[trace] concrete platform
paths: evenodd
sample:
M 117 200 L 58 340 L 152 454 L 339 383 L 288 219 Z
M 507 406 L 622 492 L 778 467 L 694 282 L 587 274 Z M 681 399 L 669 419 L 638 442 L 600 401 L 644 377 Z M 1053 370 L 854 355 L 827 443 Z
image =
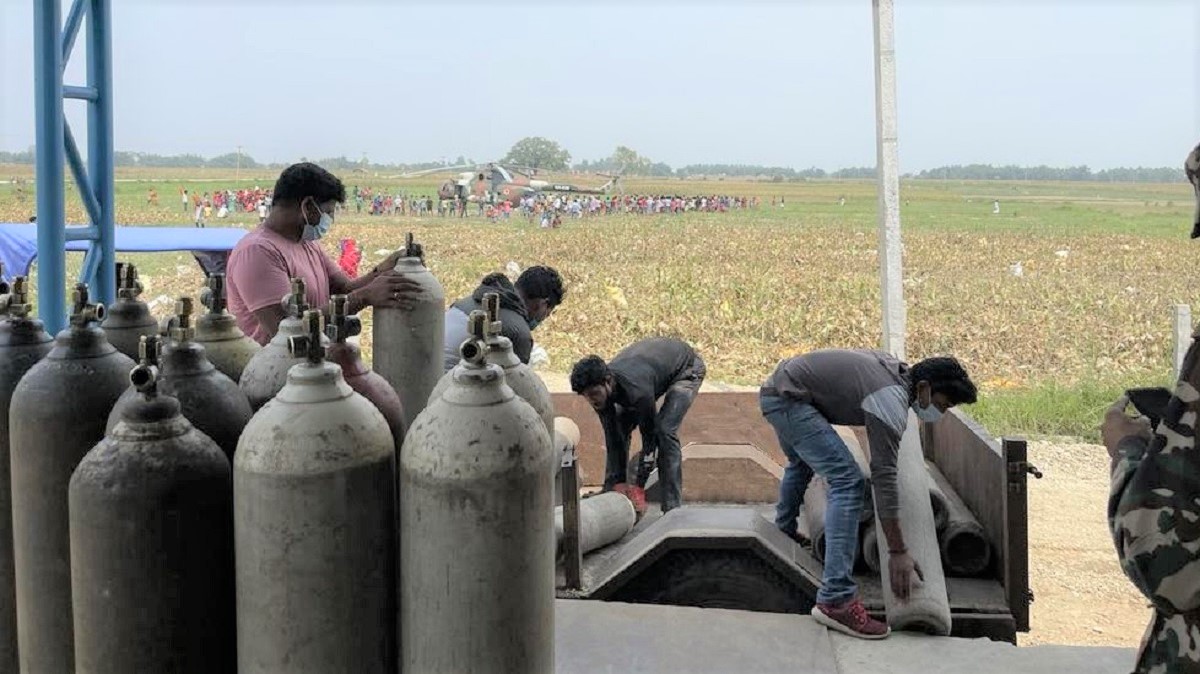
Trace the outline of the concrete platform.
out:
M 838 674 L 958 674 L 965 671 L 974 674 L 1127 674 L 1136 658 L 1134 649 L 1046 646 L 1022 648 L 983 639 L 959 639 L 898 633 L 882 641 L 868 642 L 829 632 L 807 616 L 580 600 L 558 600 L 556 608 L 556 671 L 561 673 L 640 672 Z

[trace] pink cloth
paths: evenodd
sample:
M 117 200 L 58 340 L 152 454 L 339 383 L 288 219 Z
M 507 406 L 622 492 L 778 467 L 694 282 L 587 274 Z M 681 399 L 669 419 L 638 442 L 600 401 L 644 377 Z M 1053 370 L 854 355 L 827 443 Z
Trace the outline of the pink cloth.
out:
M 331 280 L 339 287 L 344 287 L 348 280 L 316 242 L 292 241 L 265 227 L 259 226 L 239 241 L 231 253 L 227 265 L 227 296 L 228 308 L 243 332 L 260 344 L 266 344 L 274 336 L 264 329 L 253 312 L 279 303 L 290 291 L 290 278 L 301 277 L 306 285 L 306 298 L 311 308 L 323 308 L 328 304 L 331 292 Z

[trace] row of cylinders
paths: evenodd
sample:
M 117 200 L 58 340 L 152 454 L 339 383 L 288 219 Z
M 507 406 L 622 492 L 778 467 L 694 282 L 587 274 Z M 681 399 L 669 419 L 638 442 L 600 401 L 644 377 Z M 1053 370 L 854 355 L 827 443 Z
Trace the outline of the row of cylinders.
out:
M 361 328 L 337 295 L 325 315 L 304 305 L 302 282 L 294 281 L 277 337 L 262 350 L 241 335 L 224 307 L 220 277 L 210 278 L 205 302 L 225 338 L 200 342 L 189 297 L 181 299 L 171 320 L 137 335 L 139 365 L 112 345 L 126 336 L 102 305 L 89 304 L 86 285 L 76 287 L 70 326 L 53 340 L 29 314 L 24 278 L 0 289 L 0 394 L 4 408 L 0 467 L 13 469 L 0 500 L 0 552 L 0 672 L 36 672 L 299 672 L 552 671 L 555 528 L 553 482 L 557 466 L 549 392 L 499 334 L 498 296 L 486 298 L 487 312 L 473 312 L 460 366 L 442 376 L 444 294 L 417 256 L 396 265 L 424 287 L 414 311 L 375 310 L 375 373 L 367 369 L 348 339 Z M 137 300 L 136 270 L 120 269 L 121 296 L 113 308 Z

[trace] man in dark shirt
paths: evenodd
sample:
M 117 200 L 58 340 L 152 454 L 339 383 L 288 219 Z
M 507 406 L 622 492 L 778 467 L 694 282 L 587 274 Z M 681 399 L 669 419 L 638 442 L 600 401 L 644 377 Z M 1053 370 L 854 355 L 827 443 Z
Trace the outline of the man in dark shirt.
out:
M 533 344 L 532 331 L 548 318 L 562 302 L 566 291 L 560 274 L 553 268 L 546 266 L 533 266 L 521 273 L 514 285 L 503 272 L 486 275 L 472 294 L 453 303 L 445 313 L 444 336 L 444 371 L 448 372 L 460 362 L 459 348 L 468 337 L 468 315 L 475 310 L 484 310 L 483 299 L 486 293 L 497 293 L 500 297 L 500 317 L 503 336 L 511 340 L 514 353 L 522 363 L 529 364 Z
M 927 358 L 910 368 L 887 353 L 877 351 L 826 349 L 782 361 L 760 389 L 761 411 L 774 428 L 789 463 L 781 483 L 775 525 L 795 537 L 796 521 L 806 488 L 814 473 L 821 475 L 827 484 L 824 579 L 811 615 L 821 624 L 859 638 L 886 638 L 888 626 L 867 616 L 851 576 L 858 546 L 858 525 L 865 482 L 859 466 L 831 425 L 866 426 L 875 507 L 890 555 L 888 572 L 893 590 L 901 601 L 909 596 L 912 574 L 922 572 L 908 553 L 898 519 L 897 452 L 912 408 L 924 423 L 935 423 L 951 406 L 974 403 L 978 392 L 963 368 L 953 357 Z
M 644 508 L 644 488 L 649 469 L 656 456 L 662 495 L 662 509 L 664 513 L 681 504 L 681 450 L 678 431 L 683 419 L 702 383 L 706 372 L 702 359 L 686 342 L 670 338 L 649 338 L 625 347 L 608 365 L 600 356 L 591 355 L 575 363 L 570 378 L 572 390 L 586 398 L 599 415 L 604 432 L 607 452 L 604 487 L 606 491 L 626 483 L 629 443 L 634 426 L 639 427 L 642 443 L 638 473 L 634 487 L 630 491 L 636 507 Z M 658 398 L 664 398 L 661 410 L 655 409 Z

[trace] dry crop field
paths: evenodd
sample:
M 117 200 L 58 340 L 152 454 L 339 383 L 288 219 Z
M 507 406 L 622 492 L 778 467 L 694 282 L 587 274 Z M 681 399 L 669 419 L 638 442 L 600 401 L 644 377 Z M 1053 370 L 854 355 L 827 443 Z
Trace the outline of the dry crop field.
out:
M 339 238 L 355 238 L 364 250 L 363 268 L 376 262 L 411 230 L 427 247 L 429 262 L 453 299 L 471 290 L 481 276 L 515 261 L 520 267 L 546 263 L 559 269 L 568 284 L 567 301 L 535 335 L 551 355 L 550 370 L 563 371 L 588 352 L 611 355 L 627 343 L 648 335 L 674 335 L 692 342 L 706 358 L 712 380 L 755 385 L 783 357 L 819 347 L 869 347 L 879 343 L 880 319 L 874 183 L 869 181 L 776 183 L 727 180 L 625 180 L 627 192 L 757 195 L 764 201 L 759 209 L 717 214 L 616 216 L 566 221 L 560 229 L 542 230 L 518 217 L 494 225 L 479 217 L 457 218 L 358 215 L 350 202 L 324 246 L 333 254 Z M 1187 239 L 1191 197 L 1188 185 L 906 181 L 902 187 L 909 358 L 948 353 L 960 357 L 987 393 L 972 412 L 997 433 L 1055 434 L 1094 438 L 1100 410 L 1125 386 L 1160 382 L 1169 377 L 1170 306 L 1191 300 L 1192 276 L 1200 252 Z M 151 226 L 191 226 L 178 201 L 181 185 L 193 191 L 272 185 L 274 170 L 243 171 L 239 182 L 228 169 L 131 169 L 118 171 L 118 223 Z M 139 265 L 156 311 L 167 311 L 174 296 L 197 292 L 203 277 L 189 255 L 169 254 L 123 255 Z M 33 187 L 0 184 L 0 221 L 26 221 L 34 209 Z M 350 173 L 345 184 L 431 195 L 441 176 L 409 181 Z M 245 214 L 226 220 L 211 219 L 208 225 L 252 227 L 257 218 Z M 0 178 L 31 177 L 31 166 L 0 166 Z M 77 198 L 68 201 L 69 221 L 85 220 Z M 575 184 L 601 184 L 601 177 L 571 176 Z M 159 192 L 159 207 L 145 203 L 151 186 Z M 1001 214 L 992 215 L 992 199 L 1001 201 Z M 786 206 L 770 207 L 774 197 L 786 199 Z

